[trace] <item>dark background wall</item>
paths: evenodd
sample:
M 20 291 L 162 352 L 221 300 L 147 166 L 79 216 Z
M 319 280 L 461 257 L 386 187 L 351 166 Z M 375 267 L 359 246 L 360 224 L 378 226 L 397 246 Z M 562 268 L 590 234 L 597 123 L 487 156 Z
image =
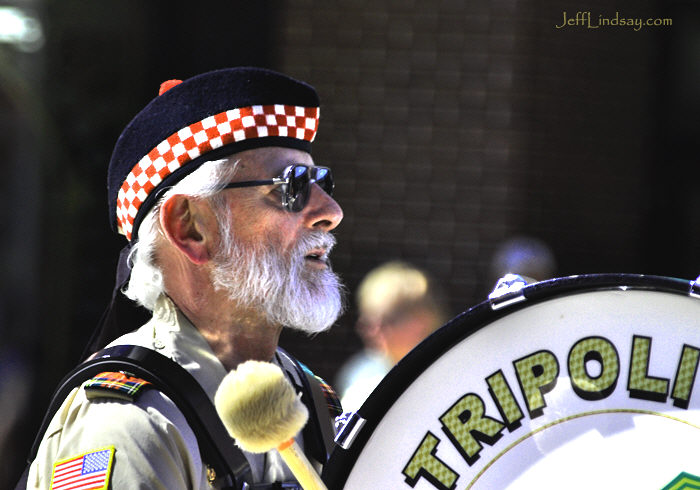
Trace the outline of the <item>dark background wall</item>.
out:
M 256 65 L 277 69 L 314 84 L 322 97 L 322 120 L 314 152 L 316 162 L 334 167 L 338 200 L 346 212 L 333 262 L 351 292 L 368 269 L 393 257 L 409 260 L 433 273 L 447 294 L 452 315 L 482 301 L 494 283 L 488 269 L 496 247 L 509 237 L 525 234 L 547 241 L 558 260 L 557 275 L 608 272 L 657 274 L 692 279 L 700 273 L 700 201 L 696 198 L 700 60 L 700 11 L 692 2 L 550 2 L 534 0 L 499 0 L 490 2 L 386 0 L 311 1 L 202 1 L 179 8 L 171 2 L 48 0 L 16 3 L 41 19 L 44 40 L 39 49 L 26 51 L 9 44 L 0 44 L 0 140 L 3 239 L 0 248 L 3 277 L 0 301 L 0 368 L 15 370 L 29 400 L 4 449 L 7 462 L 0 471 L 0 488 L 14 476 L 56 383 L 78 359 L 111 294 L 117 255 L 124 241 L 109 230 L 106 208 L 106 168 L 114 142 L 124 125 L 151 99 L 162 81 L 225 66 Z M 310 339 L 286 332 L 281 343 L 326 378 L 332 380 L 341 362 L 361 345 L 353 331 L 354 303 L 332 331 Z M 565 11 L 571 17 L 584 7 L 593 17 L 671 18 L 672 27 L 571 27 L 559 29 Z

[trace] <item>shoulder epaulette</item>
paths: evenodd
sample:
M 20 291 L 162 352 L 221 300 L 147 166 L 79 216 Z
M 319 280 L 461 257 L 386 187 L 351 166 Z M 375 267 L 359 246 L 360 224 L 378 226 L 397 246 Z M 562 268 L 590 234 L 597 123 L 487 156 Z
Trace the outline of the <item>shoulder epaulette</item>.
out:
M 153 385 L 144 379 L 134 377 L 122 372 L 103 372 L 87 381 L 83 386 L 88 399 L 105 398 L 114 398 L 131 402 L 135 401 L 137 396 Z

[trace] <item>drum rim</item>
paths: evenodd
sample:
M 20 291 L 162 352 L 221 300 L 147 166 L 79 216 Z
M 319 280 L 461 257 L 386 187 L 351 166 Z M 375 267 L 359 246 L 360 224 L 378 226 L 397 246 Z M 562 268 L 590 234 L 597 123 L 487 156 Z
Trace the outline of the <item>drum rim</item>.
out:
M 323 471 L 323 479 L 331 490 L 342 488 L 366 444 L 382 418 L 368 418 L 368 414 L 374 414 L 383 408 L 385 413 L 422 372 L 443 353 L 450 349 L 457 343 L 493 322 L 511 313 L 544 301 L 575 292 L 579 293 L 620 289 L 633 290 L 648 290 L 685 295 L 690 295 L 695 282 L 690 280 L 657 275 L 618 273 L 584 274 L 551 279 L 523 286 L 522 292 L 525 300 L 494 310 L 490 301 L 485 300 L 457 315 L 416 347 L 386 375 L 357 412 L 365 421 L 349 448 L 335 447 Z

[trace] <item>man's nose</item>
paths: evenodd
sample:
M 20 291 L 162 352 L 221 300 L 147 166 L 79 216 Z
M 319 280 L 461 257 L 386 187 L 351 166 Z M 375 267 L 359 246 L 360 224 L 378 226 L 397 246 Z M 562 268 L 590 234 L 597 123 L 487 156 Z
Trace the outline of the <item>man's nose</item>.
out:
M 339 204 L 317 184 L 313 184 L 310 192 L 309 201 L 303 211 L 305 215 L 304 221 L 306 226 L 315 230 L 330 231 L 337 227 L 343 217 L 343 212 Z

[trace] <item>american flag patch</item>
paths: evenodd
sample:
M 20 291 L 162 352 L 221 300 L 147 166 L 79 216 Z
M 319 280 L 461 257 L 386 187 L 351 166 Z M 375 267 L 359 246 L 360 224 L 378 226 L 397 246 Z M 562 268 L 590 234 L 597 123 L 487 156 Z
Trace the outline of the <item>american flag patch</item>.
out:
M 54 463 L 50 490 L 98 490 L 107 489 L 109 484 L 109 478 L 113 461 L 114 447 L 110 446 Z

